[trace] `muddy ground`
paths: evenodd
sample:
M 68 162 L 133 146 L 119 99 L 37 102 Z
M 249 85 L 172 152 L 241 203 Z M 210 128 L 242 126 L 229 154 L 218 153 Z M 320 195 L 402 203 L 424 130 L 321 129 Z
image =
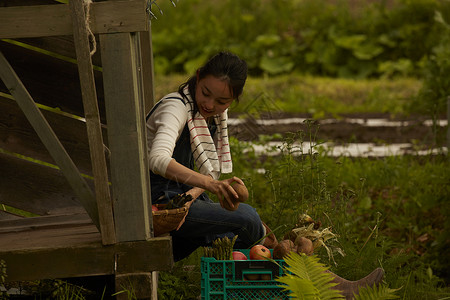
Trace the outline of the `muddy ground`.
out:
M 310 132 L 313 136 L 315 141 L 332 141 L 336 143 L 372 143 L 381 144 L 410 143 L 429 146 L 446 146 L 446 140 L 447 126 L 437 126 L 433 131 L 433 126 L 429 126 L 430 119 L 424 116 L 417 116 L 399 119 L 393 119 L 387 114 L 349 114 L 335 119 L 313 120 L 308 124 L 304 122 L 289 124 L 263 125 L 259 124 L 253 117 L 244 115 L 231 114 L 229 118 L 244 118 L 245 122 L 238 125 L 232 125 L 233 121 L 229 126 L 230 135 L 244 141 L 252 141 L 257 140 L 259 135 L 268 135 L 281 134 L 281 138 L 275 138 L 275 140 L 285 138 L 288 133 L 302 131 L 306 134 L 304 141 L 310 141 Z M 277 114 L 260 116 L 260 120 L 265 120 L 295 118 L 308 118 L 312 117 L 304 114 Z M 348 122 L 353 119 L 364 120 L 380 121 L 381 124 L 383 120 L 389 121 L 390 124 L 375 126 L 369 126 L 363 123 L 356 123 Z M 398 123 L 399 126 L 391 126 L 393 122 Z

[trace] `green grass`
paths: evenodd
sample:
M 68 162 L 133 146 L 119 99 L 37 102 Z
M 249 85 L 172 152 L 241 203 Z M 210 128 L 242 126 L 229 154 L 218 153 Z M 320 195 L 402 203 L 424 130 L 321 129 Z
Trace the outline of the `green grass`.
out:
M 283 239 L 284 234 L 293 226 L 299 215 L 304 212 L 321 221 L 323 228 L 330 227 L 338 236 L 338 242 L 331 244 L 342 249 L 346 255 L 334 254 L 335 265 L 323 248 L 315 253 L 321 258 L 321 262 L 330 266 L 332 271 L 349 280 L 355 280 L 363 277 L 377 267 L 382 267 L 386 270 L 385 282 L 389 288 L 400 289 L 397 293 L 401 299 L 444 299 L 450 294 L 450 263 L 448 233 L 450 229 L 450 222 L 446 219 L 450 212 L 450 189 L 449 158 L 443 155 L 420 157 L 411 156 L 376 158 L 327 157 L 324 153 L 316 155 L 294 156 L 288 151 L 296 138 L 279 145 L 287 150 L 284 155 L 263 160 L 252 153 L 250 145 L 232 139 L 235 171 L 232 175 L 242 177 L 251 192 L 248 203 L 256 208 L 265 222 L 272 228 L 284 228 L 276 233 L 279 240 Z M 187 282 L 182 272 L 184 265 L 195 265 L 198 270 L 200 250 L 192 256 L 176 265 L 173 272 L 164 273 L 161 294 L 166 290 L 168 277 L 171 282 Z M 201 285 L 199 280 L 195 288 L 183 285 L 176 287 L 180 291 L 199 291 Z
M 366 79 L 362 80 L 344 79 L 337 79 L 299 75 L 292 74 L 288 76 L 266 77 L 249 77 L 239 104 L 231 106 L 230 112 L 241 112 L 260 113 L 264 111 L 273 112 L 307 113 L 317 118 L 328 116 L 337 116 L 348 113 L 389 113 L 393 115 L 408 115 L 410 111 L 409 105 L 416 96 L 421 87 L 421 81 L 413 78 L 387 79 Z M 189 75 L 178 75 L 168 76 L 156 75 L 155 80 L 155 98 L 158 100 L 169 93 L 177 90 L 179 84 L 187 79 Z
M 305 212 L 322 221 L 323 227 L 332 227 L 333 231 L 338 234 L 339 247 L 345 252 L 346 256 L 335 255 L 336 265 L 329 259 L 324 249 L 317 253 L 324 264 L 331 265 L 332 271 L 352 281 L 363 277 L 376 267 L 383 267 L 386 272 L 385 281 L 390 288 L 400 289 L 401 299 L 441 299 L 450 293 L 449 282 L 449 255 L 447 250 L 449 246 L 448 235 L 450 225 L 446 218 L 449 214 L 450 187 L 449 162 L 447 157 L 391 157 L 379 159 L 361 159 L 317 157 L 312 162 L 305 158 L 284 157 L 263 162 L 251 155 L 236 154 L 234 158 L 237 168 L 234 174 L 244 179 L 250 190 L 250 197 L 248 203 L 256 207 L 262 218 L 273 228 L 284 225 L 288 228 L 293 224 L 300 213 Z M 201 251 L 176 265 L 173 272 L 164 273 L 161 294 L 168 285 L 166 280 L 178 282 L 177 289 L 184 292 L 201 289 L 199 280 L 196 287 L 178 284 L 188 281 L 183 270 L 184 265 L 195 265 L 198 271 Z M 255 168 L 266 168 L 266 174 L 257 173 Z M 285 231 L 281 230 L 277 235 L 282 240 Z
M 386 269 L 386 280 L 392 289 L 403 287 L 404 299 L 437 299 L 449 291 L 450 275 L 448 271 L 450 258 L 448 251 L 449 244 L 448 235 L 450 225 L 446 217 L 450 212 L 450 186 L 449 161 L 447 156 L 421 157 L 408 156 L 373 159 L 365 158 L 332 158 L 320 155 L 297 157 L 288 154 L 262 162 L 257 158 L 236 151 L 234 157 L 236 169 L 235 175 L 244 178 L 251 189 L 251 198 L 248 202 L 256 207 L 264 220 L 274 228 L 283 224 L 290 225 L 294 223 L 299 213 L 306 212 L 316 219 L 320 219 L 325 227 L 331 226 L 334 232 L 339 235 L 340 246 L 346 254 L 345 258 L 336 254 L 337 267 L 329 262 L 337 274 L 350 279 L 355 279 L 363 277 L 376 267 L 380 266 Z M 255 166 L 266 169 L 265 175 L 255 172 Z M 329 259 L 323 250 L 320 254 L 325 262 Z M 277 237 L 283 238 L 282 231 Z
M 325 249 L 318 252 L 322 262 L 331 266 L 332 270 L 341 276 L 351 280 L 363 277 L 379 265 L 386 270 L 385 281 L 390 288 L 399 289 L 400 299 L 443 299 L 450 294 L 450 263 L 448 233 L 450 229 L 450 208 L 448 202 L 450 198 L 450 162 L 447 155 L 417 157 L 413 156 L 374 158 L 327 157 L 325 152 L 318 155 L 294 156 L 292 146 L 295 141 L 299 142 L 313 140 L 315 128 L 311 126 L 309 131 L 288 138 L 279 146 L 285 150 L 282 156 L 261 158 L 256 156 L 249 144 L 232 139 L 234 175 L 244 179 L 251 195 L 248 202 L 256 208 L 265 222 L 272 228 L 288 228 L 294 224 L 299 214 L 308 213 L 315 219 L 320 219 L 324 227 L 330 227 L 339 237 L 337 246 L 344 250 L 345 256 L 335 255 L 336 265 L 329 259 Z M 407 115 L 411 113 L 410 104 L 421 88 L 421 80 L 408 78 L 393 80 L 376 79 L 372 80 L 359 80 L 320 78 L 293 75 L 271 78 L 249 78 L 240 104 L 230 108 L 231 112 L 245 112 L 257 115 L 260 111 L 308 113 L 313 117 L 334 116 L 349 113 L 389 113 L 393 115 Z M 200 288 L 199 273 L 193 272 L 188 280 L 183 269 L 187 265 L 194 265 L 199 271 L 201 249 L 185 260 L 177 263 L 173 271 L 162 273 L 160 288 L 161 299 L 180 299 L 168 297 L 170 283 L 177 283 L 178 294 L 199 295 Z M 157 99 L 176 89 L 179 83 L 186 79 L 187 75 L 177 75 L 172 77 L 156 77 Z M 283 238 L 285 231 L 281 230 L 276 233 L 279 239 Z

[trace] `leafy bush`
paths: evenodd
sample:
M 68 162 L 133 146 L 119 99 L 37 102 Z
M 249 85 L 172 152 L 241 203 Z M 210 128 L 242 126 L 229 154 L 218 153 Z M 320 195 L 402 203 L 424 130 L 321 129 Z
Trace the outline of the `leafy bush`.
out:
M 183 0 L 178 2 L 177 8 L 171 7 L 170 1 L 158 1 L 164 15 L 156 13 L 157 19 L 152 20 L 152 26 L 155 60 L 155 69 L 157 73 L 190 72 L 208 57 L 219 50 L 226 49 L 236 52 L 247 61 L 253 75 L 267 74 L 272 75 L 294 72 L 316 75 L 365 78 L 374 76 L 419 75 L 422 68 L 445 32 L 434 20 L 435 11 L 440 11 L 446 16 L 450 5 L 447 1 L 435 0 L 403 0 L 358 2 L 347 0 L 335 1 L 319 0 L 285 1 L 241 0 L 215 1 Z
M 412 104 L 411 110 L 418 112 L 426 112 L 435 119 L 446 114 L 445 113 L 447 104 L 447 100 L 450 96 L 450 27 L 449 22 L 444 19 L 443 14 L 436 12 L 435 17 L 436 22 L 442 27 L 443 31 L 440 41 L 432 50 L 430 57 L 427 61 L 424 71 L 424 84 L 418 95 L 418 98 Z M 448 8 L 448 13 L 450 16 L 450 8 Z

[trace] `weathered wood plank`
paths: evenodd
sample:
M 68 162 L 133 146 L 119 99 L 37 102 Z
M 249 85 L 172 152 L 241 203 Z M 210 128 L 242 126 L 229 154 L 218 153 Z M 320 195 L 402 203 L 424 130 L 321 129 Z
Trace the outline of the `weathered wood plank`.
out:
M 37 5 L 57 4 L 61 4 L 62 3 L 55 1 L 57 0 L 0 0 L 0 7 L 7 7 L 18 6 Z
M 67 61 L 2 41 L 0 41 L 0 50 L 5 56 L 36 102 L 51 107 L 58 108 L 65 112 L 80 116 L 84 116 L 84 109 L 82 103 L 80 82 L 79 81 L 77 65 Z M 103 124 L 106 122 L 104 106 L 102 73 L 94 69 L 94 74 L 99 108 Z M 4 85 L 0 80 L 0 92 L 9 93 L 8 89 Z
M 0 258 L 6 262 L 8 273 L 7 281 L 17 281 L 88 276 L 134 273 L 149 272 L 156 270 L 169 270 L 173 265 L 173 260 L 171 256 L 171 241 L 170 237 L 156 238 L 144 241 L 122 243 L 102 247 L 100 235 L 89 231 L 89 227 L 78 227 L 73 230 L 64 229 L 59 231 L 53 230 L 54 235 L 64 236 L 67 232 L 72 239 L 68 241 L 66 245 L 62 245 L 57 236 L 51 240 L 56 245 L 42 245 L 26 246 L 21 250 L 6 250 L 0 249 Z M 28 238 L 23 233 L 17 233 L 7 237 L 19 242 L 20 238 Z M 42 230 L 47 233 L 40 236 L 48 239 L 51 235 L 50 230 Z M 31 245 L 35 240 L 36 231 L 29 238 Z M 4 234 L 0 234 L 0 243 L 4 241 Z M 96 226 L 91 225 L 92 232 Z M 77 239 L 72 238 L 76 234 Z
M 96 225 L 99 226 L 98 212 L 94 196 L 91 189 L 81 175 L 70 157 L 67 153 L 52 129 L 34 102 L 32 98 L 4 56 L 0 53 L 0 77 L 16 100 L 19 105 L 46 147 L 78 196 L 80 201 Z
M 154 85 L 154 73 L 153 52 L 151 30 L 147 32 L 140 32 L 140 43 L 142 62 L 142 79 L 143 85 L 144 107 L 144 114 L 147 115 L 156 102 L 155 100 Z
M 17 41 L 28 45 L 34 47 L 60 55 L 66 57 L 70 59 L 76 59 L 75 43 L 72 35 L 68 36 L 56 36 L 48 37 L 28 38 L 14 39 Z M 96 51 L 92 56 L 92 63 L 96 66 L 101 66 L 101 51 Z M 96 35 L 96 39 L 98 42 L 98 35 Z
M 146 145 L 145 118 L 143 114 L 142 83 L 139 79 L 141 75 L 138 71 L 140 62 L 136 53 L 139 52 L 138 38 L 137 34 L 114 34 L 100 35 L 106 106 L 108 125 L 108 139 L 111 152 L 111 158 L 110 162 L 117 241 L 141 240 L 149 238 L 151 234 L 151 221 L 150 188 Z
M 0 257 L 3 252 L 10 251 L 23 251 L 49 248 L 68 248 L 87 243 L 94 244 L 101 244 L 101 236 L 96 226 L 91 223 L 89 224 L 76 224 L 73 226 L 38 227 L 30 230 L 3 232 L 0 233 L 0 241 L 3 245 L 0 249 Z
M 16 101 L 6 98 L 0 96 L 0 148 L 29 157 L 52 164 L 56 164 L 55 163 L 24 114 L 19 107 Z M 92 169 L 87 136 L 86 124 L 84 121 L 77 119 L 58 113 L 41 109 L 42 113 L 50 125 L 54 130 L 64 147 L 76 165 L 83 174 L 92 175 Z M 103 128 L 104 143 L 107 144 L 106 128 Z
M 37 229 L 60 229 L 64 227 L 74 226 L 80 226 L 93 225 L 92 221 L 85 211 L 84 213 L 66 214 L 50 216 L 31 217 L 25 218 L 18 218 L 0 221 L 0 234 L 5 233 L 19 232 L 36 230 Z M 10 246 L 13 248 L 19 245 Z
M 79 1 L 70 1 L 69 3 L 71 10 L 74 36 L 82 94 L 87 129 L 90 149 L 91 160 L 93 168 L 95 191 L 96 198 L 103 244 L 111 244 L 115 243 L 115 234 L 112 203 L 109 189 L 108 174 L 104 149 L 102 133 L 94 79 L 93 68 L 90 52 L 89 31 L 86 25 L 86 17 L 83 2 Z
M 3 221 L 15 220 L 19 219 L 23 219 L 23 217 L 19 216 L 16 215 L 2 210 L 0 210 L 0 222 Z
M 68 35 L 72 35 L 72 22 L 71 22 L 69 5 L 63 4 L 55 5 L 44 5 L 12 7 L 4 7 L 0 8 L 0 38 L 11 38 L 34 37 Z M 91 4 L 90 11 L 90 28 L 95 33 L 133 32 L 140 31 L 148 31 L 148 15 L 146 11 L 146 0 L 130 0 L 128 1 L 115 1 L 95 2 Z
M 6 154 L 0 153 L 0 172 L 1 176 L 0 185 L 0 204 L 4 204 L 39 215 L 50 215 L 65 212 L 85 212 L 80 203 L 75 193 L 60 170 L 51 168 Z M 93 186 L 93 182 L 87 179 L 88 184 Z

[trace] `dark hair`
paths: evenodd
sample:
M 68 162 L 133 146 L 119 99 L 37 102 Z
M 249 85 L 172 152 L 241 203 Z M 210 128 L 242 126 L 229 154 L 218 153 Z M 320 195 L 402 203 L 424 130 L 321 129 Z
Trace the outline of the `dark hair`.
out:
M 202 79 L 209 75 L 213 76 L 220 79 L 226 80 L 228 83 L 232 97 L 238 101 L 239 97 L 242 93 L 247 77 L 248 68 L 246 62 L 233 53 L 227 52 L 220 52 L 208 60 L 204 66 L 198 69 L 198 80 Z M 182 90 L 188 85 L 189 92 L 193 100 L 196 109 L 195 93 L 197 80 L 197 73 L 191 77 L 179 87 L 178 91 L 183 97 L 187 97 Z

